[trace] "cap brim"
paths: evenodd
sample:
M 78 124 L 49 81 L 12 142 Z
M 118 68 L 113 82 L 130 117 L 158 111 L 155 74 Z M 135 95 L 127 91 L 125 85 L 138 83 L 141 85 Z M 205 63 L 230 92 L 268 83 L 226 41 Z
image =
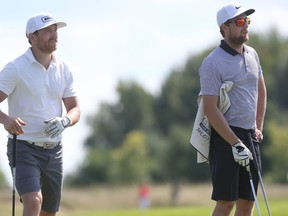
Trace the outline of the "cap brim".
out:
M 250 10 L 246 10 L 244 13 L 248 16 L 254 13 L 256 11 L 253 9 L 248 9 Z
M 57 28 L 62 28 L 68 25 L 64 22 L 57 22 L 55 23 L 57 26 Z
M 62 28 L 68 25 L 64 22 L 54 22 L 56 23 L 51 23 L 43 26 L 42 28 L 38 29 L 39 30 L 46 28 L 53 25 L 57 25 L 57 30 L 58 28 Z

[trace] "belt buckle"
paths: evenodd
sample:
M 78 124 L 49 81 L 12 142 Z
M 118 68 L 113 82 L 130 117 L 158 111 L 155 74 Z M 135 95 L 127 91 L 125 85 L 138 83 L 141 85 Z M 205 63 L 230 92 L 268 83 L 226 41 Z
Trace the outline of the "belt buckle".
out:
M 53 143 L 44 143 L 43 148 L 46 149 L 53 149 L 56 145 Z

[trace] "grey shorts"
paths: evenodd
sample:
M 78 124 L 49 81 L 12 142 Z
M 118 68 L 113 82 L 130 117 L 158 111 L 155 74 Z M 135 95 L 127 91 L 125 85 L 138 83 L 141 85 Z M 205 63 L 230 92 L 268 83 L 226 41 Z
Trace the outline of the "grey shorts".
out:
M 25 141 L 21 140 L 17 140 L 16 167 L 16 188 L 20 196 L 26 193 L 33 192 L 37 192 L 41 191 L 43 198 L 42 206 L 42 210 L 53 213 L 59 210 L 61 196 L 63 173 L 62 144 L 57 145 L 54 149 L 44 149 L 40 147 L 35 146 Z M 10 167 L 12 168 L 13 145 L 13 140 L 9 138 L 7 148 L 7 154 L 9 162 Z
M 214 200 L 218 200 L 235 201 L 240 198 L 253 201 L 254 199 L 249 180 L 249 176 L 247 170 L 234 161 L 231 147 L 216 131 L 212 129 L 210 148 L 210 157 L 209 161 L 213 187 L 212 198 Z M 250 146 L 248 143 L 248 136 L 249 130 L 241 129 L 242 128 L 230 127 L 235 133 L 244 143 L 251 151 Z M 257 191 L 259 179 L 253 162 L 250 160 L 250 164 L 251 173 L 253 178 L 253 182 L 256 193 Z M 259 144 L 256 142 L 254 142 L 255 151 L 261 166 L 261 160 Z

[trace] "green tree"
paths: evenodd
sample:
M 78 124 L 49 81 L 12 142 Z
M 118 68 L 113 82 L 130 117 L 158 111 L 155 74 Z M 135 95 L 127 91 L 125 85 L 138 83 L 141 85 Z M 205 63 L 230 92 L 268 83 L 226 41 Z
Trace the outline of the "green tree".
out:
M 271 170 L 267 173 L 267 178 L 268 178 L 273 182 L 287 183 L 288 173 L 288 147 L 287 143 L 288 137 L 288 132 L 287 134 L 288 126 L 287 121 L 283 124 L 279 124 L 279 122 L 274 122 L 276 121 L 270 120 L 268 126 L 267 125 L 268 129 L 269 136 L 273 142 L 270 146 L 265 149 L 265 155 L 271 158 L 270 163 Z M 287 120 L 287 116 L 285 119 Z
M 163 164 L 165 171 L 166 177 L 166 181 L 170 182 L 172 187 L 171 200 L 171 205 L 177 205 L 180 184 L 184 181 L 194 180 L 195 181 L 207 180 L 209 176 L 209 167 L 197 164 L 195 159 L 196 153 L 189 143 L 191 132 L 191 127 L 183 127 L 182 125 L 178 125 L 174 124 L 170 129 L 168 137 L 168 145 L 164 153 L 165 157 L 164 156 Z
M 121 145 L 122 142 L 127 133 L 128 133 L 132 130 L 153 130 L 154 119 L 153 106 L 152 107 L 153 100 L 153 96 L 145 90 L 145 89 L 135 82 L 125 82 L 121 81 L 118 86 L 117 90 L 119 97 L 119 101 L 115 104 L 111 104 L 103 103 L 100 107 L 99 112 L 93 116 L 88 116 L 88 124 L 91 126 L 92 132 L 89 136 L 85 142 L 85 146 L 89 148 L 97 146 L 104 146 L 108 148 L 115 148 Z
M 278 29 L 271 29 L 268 34 L 262 35 L 252 34 L 249 41 L 249 45 L 253 46 L 258 53 L 264 73 L 269 96 L 270 95 L 274 97 L 269 97 L 269 108 L 276 106 L 278 110 L 287 110 L 288 106 L 288 100 L 283 99 L 283 93 L 288 91 L 288 85 L 285 83 L 288 78 L 288 72 L 287 74 L 288 66 L 287 60 L 288 56 L 288 40 L 279 34 Z M 270 115 L 274 115 L 274 111 L 273 113 Z
M 85 142 L 85 146 L 87 150 L 87 156 L 82 164 L 75 173 L 67 177 L 67 181 L 71 184 L 88 184 L 93 182 L 97 183 L 112 182 L 111 178 L 116 172 L 112 170 L 116 165 L 112 163 L 116 160 L 120 160 L 121 159 L 124 164 L 124 159 L 119 157 L 119 152 L 123 153 L 122 146 L 129 133 L 133 131 L 143 131 L 143 137 L 146 130 L 147 131 L 153 131 L 154 125 L 153 100 L 153 96 L 138 84 L 135 82 L 124 82 L 120 81 L 117 90 L 120 99 L 114 104 L 103 103 L 100 107 L 99 111 L 94 115 L 87 118 L 91 129 L 91 133 L 87 138 Z
M 126 165 L 134 160 L 131 154 L 141 154 L 130 143 L 143 143 L 138 147 L 143 150 L 144 146 L 148 153 L 144 158 L 149 158 L 149 166 L 143 169 L 152 181 L 159 182 L 203 181 L 210 179 L 207 165 L 196 164 L 196 152 L 189 143 L 192 128 L 197 109 L 197 98 L 200 89 L 198 71 L 202 62 L 215 46 L 189 57 L 182 67 L 174 68 L 162 85 L 160 93 L 156 95 L 152 95 L 136 82 L 130 81 L 121 81 L 117 87 L 118 99 L 117 103 L 103 103 L 98 112 L 88 118 L 88 123 L 91 129 L 91 134 L 86 138 L 87 158 L 75 174 L 81 176 L 81 182 L 114 182 L 118 180 L 124 182 L 138 181 L 137 173 L 133 174 L 134 167 Z M 269 34 L 263 35 L 254 34 L 250 36 L 249 44 L 258 52 L 267 85 L 268 101 L 266 120 L 264 127 L 264 141 L 261 146 L 263 153 L 263 168 L 274 181 L 284 182 L 284 174 L 280 172 L 280 167 L 285 168 L 287 172 L 285 159 L 288 155 L 283 155 L 285 148 L 284 141 L 286 137 L 275 133 L 278 129 L 284 133 L 281 129 L 286 127 L 288 101 L 284 93 L 288 92 L 288 86 L 285 82 L 288 78 L 288 43 L 287 39 L 279 35 L 276 30 L 272 29 Z M 121 176 L 121 169 L 130 174 L 126 176 Z M 145 141 L 140 142 L 137 137 L 143 136 Z M 282 155 L 281 160 L 275 155 Z M 270 122 L 275 122 L 270 127 Z M 140 132 L 141 136 L 134 131 Z
M 148 154 L 148 150 L 145 136 L 142 132 L 138 131 L 132 131 L 127 134 L 122 145 L 117 149 L 111 151 L 111 162 L 108 168 L 108 174 L 107 178 L 108 182 L 115 184 L 119 183 L 123 184 L 136 183 L 134 182 L 140 183 L 143 181 L 148 181 L 149 177 L 149 172 L 150 162 Z
M 191 126 L 191 123 L 197 110 L 197 104 L 196 102 L 200 87 L 199 86 L 199 82 L 198 69 L 202 60 L 203 56 L 192 56 L 187 62 L 183 68 L 176 69 L 171 72 L 167 79 L 162 86 L 162 90 L 159 96 L 155 98 L 155 103 L 154 107 L 157 126 L 160 132 L 167 134 L 169 131 L 171 126 L 175 124 L 183 124 Z
M 83 162 L 79 166 L 74 173 L 68 175 L 65 179 L 66 184 L 69 186 L 86 186 L 96 184 L 102 184 L 107 182 L 107 176 L 108 168 L 110 165 L 111 158 L 111 154 L 109 150 L 105 148 L 99 148 L 101 147 L 95 148 L 95 147 L 86 152 L 86 156 Z

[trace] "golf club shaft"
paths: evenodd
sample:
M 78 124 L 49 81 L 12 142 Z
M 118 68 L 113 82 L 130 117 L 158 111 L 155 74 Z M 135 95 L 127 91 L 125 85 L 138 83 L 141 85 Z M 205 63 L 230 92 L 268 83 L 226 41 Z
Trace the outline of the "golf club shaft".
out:
M 252 192 L 254 197 L 256 207 L 258 215 L 258 216 L 262 216 L 261 215 L 260 209 L 257 197 L 255 190 L 254 184 L 253 183 L 252 176 L 250 171 L 248 171 L 249 175 L 249 179 L 251 187 Z
M 264 183 L 263 183 L 260 171 L 258 171 L 258 174 L 259 178 L 262 191 L 264 198 L 268 213 L 269 216 L 272 216 L 268 201 L 268 200 L 264 186 Z
M 16 215 L 15 214 L 15 178 L 16 170 L 14 166 L 13 169 L 13 183 L 12 198 L 12 216 Z
M 15 194 L 16 188 L 15 190 L 16 186 L 15 184 L 16 182 L 16 150 L 17 146 L 16 148 L 17 142 L 17 135 L 13 134 L 13 150 L 12 167 L 12 171 L 13 183 L 12 188 L 13 186 L 12 193 L 12 216 L 15 216 Z
M 253 157 L 253 161 L 258 174 L 259 179 L 261 187 L 261 188 L 264 198 L 268 213 L 269 216 L 272 216 L 271 211 L 269 205 L 267 196 L 266 191 L 264 187 L 264 185 L 261 174 L 259 162 L 257 157 L 255 149 L 251 135 L 252 134 L 248 134 L 248 138 L 250 143 L 251 148 Z

